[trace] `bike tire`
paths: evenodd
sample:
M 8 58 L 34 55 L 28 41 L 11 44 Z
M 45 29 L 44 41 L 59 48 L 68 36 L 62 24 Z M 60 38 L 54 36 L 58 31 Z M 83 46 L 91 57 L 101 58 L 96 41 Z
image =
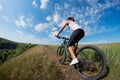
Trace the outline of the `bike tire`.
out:
M 81 58 L 83 58 L 83 59 L 80 60 L 80 62 L 78 64 L 74 65 L 74 67 L 81 77 L 84 78 L 85 80 L 97 80 L 100 78 L 105 74 L 107 63 L 105 56 L 102 50 L 95 46 L 92 45 L 88 45 L 81 48 L 78 50 L 78 52 L 77 52 L 77 58 L 79 59 L 82 54 L 83 56 Z M 99 72 L 96 75 L 94 71 L 96 70 L 97 71 L 97 68 L 96 67 L 95 68 L 93 67 L 93 71 L 91 71 L 91 75 L 95 74 L 94 76 L 90 76 L 90 74 L 87 73 L 87 71 L 85 72 L 85 68 L 84 67 L 87 65 L 87 61 L 89 61 L 89 63 L 91 63 L 91 64 L 89 64 L 88 72 L 90 70 L 90 68 L 92 68 L 92 67 L 91 67 L 92 65 L 95 66 L 94 62 L 95 62 L 96 64 L 99 64 L 100 66 L 97 66 L 100 67 L 100 69 Z M 95 54 L 94 57 L 93 56 L 91 56 L 92 53 L 87 53 L 87 50 L 89 50 L 90 51 L 91 50 L 91 51 L 95 51 L 95 52 L 93 52 Z M 88 56 L 87 54 L 89 54 L 90 56 L 89 58 L 87 58 Z M 97 61 L 101 61 L 101 62 L 97 63 Z M 83 60 L 84 63 L 82 63 L 82 60 Z M 83 55 L 83 53 L 86 55 Z M 89 59 L 91 57 L 91 60 Z M 85 57 L 84 59 L 83 57 Z M 92 73 L 92 72 L 94 72 L 94 73 Z M 85 51 L 86 51 L 86 54 Z M 84 56 L 87 56 L 87 57 Z M 92 61 L 93 58 L 93 61 Z M 98 58 L 98 60 L 97 59 Z M 93 62 L 93 61 L 95 61 Z M 83 52 L 84 51 L 84 52 Z M 86 58 L 87 58 L 87 59 Z M 95 58 L 95 59 L 94 58 Z M 91 61 L 91 62 L 90 61 Z M 85 63 L 85 64 L 84 64 Z M 93 64 L 92 63 L 93 63 Z M 101 64 L 101 65 L 100 65 Z M 91 66 L 90 65 L 91 65 Z M 92 69 L 91 69 L 92 70 Z M 89 76 L 88 76 L 89 75 Z
M 60 64 L 64 64 L 64 63 L 66 59 L 66 51 L 64 46 L 59 46 L 57 50 L 57 57 L 58 61 Z

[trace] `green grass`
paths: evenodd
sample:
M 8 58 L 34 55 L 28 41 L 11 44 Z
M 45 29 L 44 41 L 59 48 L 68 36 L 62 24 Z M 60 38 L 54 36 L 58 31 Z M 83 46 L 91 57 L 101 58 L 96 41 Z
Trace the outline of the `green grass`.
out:
M 102 80 L 119 80 L 120 78 L 120 43 L 114 43 L 112 44 L 106 44 L 98 45 L 103 51 L 105 54 L 107 61 L 108 66 L 110 71 L 107 77 Z

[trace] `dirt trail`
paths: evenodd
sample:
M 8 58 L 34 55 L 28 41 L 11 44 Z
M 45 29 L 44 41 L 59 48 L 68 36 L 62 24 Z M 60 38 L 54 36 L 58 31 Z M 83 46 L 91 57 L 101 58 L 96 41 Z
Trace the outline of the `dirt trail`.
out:
M 84 80 L 80 78 L 80 76 L 78 74 L 74 69 L 73 66 L 70 66 L 69 63 L 67 62 L 64 65 L 59 64 L 57 60 L 57 57 L 56 57 L 56 49 L 54 49 L 54 48 L 50 49 L 50 52 L 53 52 L 51 53 L 51 56 L 54 56 L 54 58 L 51 58 L 54 59 L 54 61 L 56 61 L 56 63 L 59 67 L 62 73 L 65 76 L 65 80 Z M 49 49 L 49 48 L 48 48 Z M 49 50 L 48 51 L 49 51 Z
M 59 64 L 57 60 L 56 53 L 56 49 L 50 46 L 38 46 L 36 47 L 30 51 L 31 53 L 31 51 L 34 52 L 35 50 L 35 53 L 40 52 L 46 51 L 46 53 L 49 53 L 43 57 L 47 59 L 45 60 L 50 60 L 51 62 L 52 63 L 56 65 L 58 65 L 58 66 L 65 78 L 65 80 L 84 80 L 82 79 L 81 79 L 77 72 L 75 71 L 73 67 L 68 64 L 70 63 L 68 63 L 64 65 Z M 30 56 L 30 53 L 29 54 Z
M 74 68 L 68 65 L 60 65 L 62 73 L 63 73 L 64 76 L 65 74 L 65 80 L 82 80 L 75 70 L 74 69 Z

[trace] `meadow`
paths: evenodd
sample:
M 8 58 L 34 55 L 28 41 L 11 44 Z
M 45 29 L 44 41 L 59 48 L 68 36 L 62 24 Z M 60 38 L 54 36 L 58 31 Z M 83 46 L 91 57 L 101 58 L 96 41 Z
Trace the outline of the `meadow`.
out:
M 101 48 L 106 56 L 108 68 L 109 68 L 109 74 L 102 80 L 119 80 L 120 78 L 120 43 L 113 43 L 111 44 L 103 44 L 99 45 L 101 44 L 97 45 L 97 46 Z

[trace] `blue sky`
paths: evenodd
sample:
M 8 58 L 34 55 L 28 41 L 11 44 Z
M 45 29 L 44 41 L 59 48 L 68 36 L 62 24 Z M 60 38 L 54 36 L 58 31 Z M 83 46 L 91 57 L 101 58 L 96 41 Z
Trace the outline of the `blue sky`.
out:
M 78 24 L 84 28 L 86 34 L 84 38 L 79 42 L 83 44 L 92 43 L 105 43 L 120 42 L 120 0 L 8 0 L 0 0 L 0 37 L 8 39 L 13 41 L 27 43 L 47 44 L 54 44 L 62 42 L 53 36 L 56 34 L 56 33 L 64 23 L 67 17 L 69 16 L 73 16 Z M 62 32 L 61 36 L 64 36 L 69 37 L 71 33 L 71 31 L 68 27 Z

